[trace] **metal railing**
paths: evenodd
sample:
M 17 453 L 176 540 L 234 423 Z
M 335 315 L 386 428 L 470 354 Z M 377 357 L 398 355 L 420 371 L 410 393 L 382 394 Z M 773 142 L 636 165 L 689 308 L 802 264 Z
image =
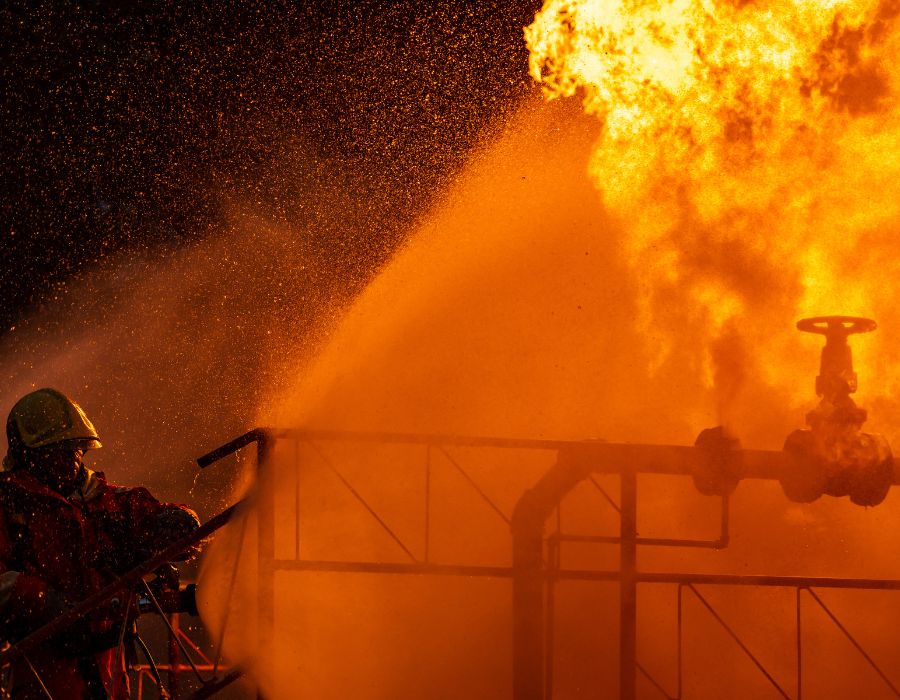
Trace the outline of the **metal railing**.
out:
M 694 447 L 427 435 L 325 431 L 256 429 L 200 458 L 202 468 L 245 447 L 255 444 L 257 465 L 258 617 L 261 655 L 265 656 L 276 624 L 275 581 L 276 571 L 321 571 L 349 573 L 487 577 L 513 580 L 513 693 L 515 700 L 550 700 L 554 691 L 553 657 L 554 647 L 555 587 L 562 581 L 614 582 L 619 586 L 619 693 L 623 700 L 636 698 L 636 679 L 640 674 L 663 696 L 683 700 L 683 604 L 687 594 L 696 599 L 782 697 L 802 700 L 804 671 L 801 597 L 805 593 L 847 639 L 894 696 L 899 695 L 895 682 L 816 592 L 823 588 L 900 590 L 897 580 L 647 572 L 637 569 L 637 548 L 641 546 L 723 549 L 730 542 L 729 498 L 722 496 L 718 536 L 710 539 L 683 539 L 637 535 L 638 474 L 691 475 L 700 454 Z M 325 468 L 391 542 L 402 561 L 315 559 L 302 557 L 300 472 L 311 465 Z M 699 588 L 712 585 L 781 587 L 796 590 L 797 663 L 795 696 L 781 685 Z M 420 505 L 423 515 L 422 547 L 414 546 L 402 536 L 325 446 L 338 443 L 354 444 L 370 451 L 375 446 L 395 445 L 419 450 L 424 488 Z M 432 549 L 434 524 L 431 511 L 437 498 L 433 478 L 438 465 L 455 473 L 489 513 L 512 533 L 511 564 L 482 565 L 435 561 Z M 636 658 L 637 587 L 652 584 L 677 585 L 678 645 L 676 694 L 670 695 Z M 120 593 L 133 594 L 152 571 L 227 523 L 242 504 L 236 504 L 203 525 L 196 534 L 179 541 L 45 626 L 0 653 L 0 668 L 19 658 L 27 662 L 29 652 Z M 525 490 L 511 513 L 504 510 L 457 451 L 461 449 L 516 450 L 547 455 L 547 471 L 532 487 Z M 560 527 L 547 538 L 543 527 L 574 487 L 583 482 L 591 484 L 601 500 L 614 510 L 619 521 L 619 535 L 564 533 Z M 297 477 L 293 557 L 277 557 L 273 455 L 280 440 L 294 442 L 293 459 Z M 156 669 L 168 671 L 177 688 L 182 656 L 201 684 L 191 697 L 208 697 L 237 679 L 241 671 L 220 666 L 220 655 L 228 620 L 226 615 L 215 646 L 217 658 L 192 660 L 185 640 L 175 627 L 169 629 L 174 648 L 169 664 Z M 571 543 L 618 545 L 619 569 L 608 571 L 562 568 L 560 548 Z M 776 479 L 790 465 L 783 452 L 739 450 L 741 479 Z M 596 474 L 616 475 L 621 491 L 617 500 L 594 478 Z M 138 668 L 138 683 L 141 689 L 152 668 Z M 230 591 L 238 571 L 233 566 Z
M 637 546 L 721 549 L 729 546 L 729 498 L 722 495 L 718 536 L 707 539 L 639 537 L 636 530 L 637 474 L 691 475 L 696 448 L 675 446 L 616 445 L 607 443 L 460 437 L 454 436 L 290 430 L 255 430 L 198 460 L 202 467 L 255 442 L 262 482 L 277 441 L 293 441 L 297 478 L 293 557 L 275 557 L 274 489 L 261 488 L 259 493 L 269 501 L 258 503 L 260 620 L 263 639 L 276 623 L 273 592 L 275 571 L 313 571 L 342 573 L 479 576 L 511 579 L 526 591 L 536 575 L 538 595 L 518 595 L 528 603 L 515 609 L 514 692 L 515 700 L 551 700 L 554 691 L 553 658 L 554 587 L 561 581 L 615 582 L 620 586 L 620 697 L 625 700 L 636 697 L 635 678 L 641 674 L 662 697 L 683 700 L 683 603 L 686 592 L 697 599 L 781 696 L 802 700 L 802 648 L 800 595 L 804 592 L 820 607 L 896 696 L 895 683 L 815 592 L 822 588 L 899 590 L 900 580 L 717 574 L 688 574 L 638 571 L 636 555 Z M 605 503 L 615 510 L 620 522 L 620 533 L 616 536 L 555 532 L 541 539 L 539 556 L 526 563 L 513 552 L 513 566 L 500 564 L 492 566 L 436 562 L 432 556 L 432 504 L 435 498 L 432 475 L 438 458 L 456 473 L 498 520 L 515 531 L 517 514 L 505 512 L 453 450 L 457 448 L 542 451 L 556 464 L 520 501 L 517 510 L 533 509 L 527 499 L 544 498 L 533 517 L 543 525 L 544 513 L 559 512 L 559 503 L 577 482 L 589 482 Z M 405 561 L 349 561 L 302 558 L 300 468 L 311 468 L 312 461 L 328 470 L 386 536 Z M 712 585 L 783 587 L 797 590 L 797 665 L 796 694 L 790 696 L 698 588 Z M 421 550 L 405 541 L 323 445 L 331 443 L 357 444 L 362 447 L 397 445 L 422 448 L 424 530 Z M 676 694 L 669 694 L 636 657 L 637 587 L 652 584 L 677 585 L 678 645 Z M 561 568 L 560 548 L 569 542 L 619 545 L 620 568 L 606 571 Z M 745 449 L 741 454 L 741 478 L 774 479 L 787 467 L 784 453 Z M 618 501 L 593 477 L 595 473 L 618 474 L 621 491 Z M 308 449 L 305 463 L 300 448 Z

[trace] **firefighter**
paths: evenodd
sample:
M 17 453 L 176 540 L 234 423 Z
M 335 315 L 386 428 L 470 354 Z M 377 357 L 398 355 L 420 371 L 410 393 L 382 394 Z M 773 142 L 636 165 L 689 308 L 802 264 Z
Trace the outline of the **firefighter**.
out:
M 109 485 L 103 473 L 92 471 L 83 462 L 85 451 L 102 447 L 96 430 L 80 406 L 58 390 L 46 388 L 25 395 L 13 406 L 7 421 L 8 452 L 0 472 L 0 631 L 6 643 L 14 643 L 199 526 L 196 514 L 185 506 L 160 502 L 144 487 L 127 488 Z M 127 603 L 117 608 L 110 604 L 37 648 L 10 668 L 7 689 L 15 699 L 52 698 L 59 700 L 128 697 L 124 654 L 120 654 L 120 630 L 131 628 Z

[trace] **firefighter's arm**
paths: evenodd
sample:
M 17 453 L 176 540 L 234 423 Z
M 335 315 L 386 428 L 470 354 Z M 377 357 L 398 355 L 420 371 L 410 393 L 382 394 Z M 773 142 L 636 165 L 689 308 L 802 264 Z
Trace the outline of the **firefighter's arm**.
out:
M 127 494 L 131 536 L 137 547 L 151 553 L 158 552 L 180 539 L 196 531 L 200 525 L 199 518 L 193 510 L 184 505 L 160 502 L 152 496 L 148 490 L 142 487 L 128 489 Z M 199 552 L 199 543 L 186 551 L 178 560 L 188 560 Z
M 42 578 L 17 570 L 12 560 L 13 549 L 5 514 L 0 509 L 0 623 L 8 636 L 14 639 L 22 636 L 50 621 L 63 612 L 67 606 L 63 596 L 48 585 Z

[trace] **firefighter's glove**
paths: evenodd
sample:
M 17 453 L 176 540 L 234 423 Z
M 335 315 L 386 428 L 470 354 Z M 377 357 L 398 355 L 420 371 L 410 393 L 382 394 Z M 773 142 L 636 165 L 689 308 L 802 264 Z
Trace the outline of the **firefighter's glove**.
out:
M 200 525 L 197 515 L 188 508 L 174 506 L 165 509 L 156 515 L 152 530 L 155 551 L 160 551 L 186 536 L 196 531 Z M 197 555 L 202 547 L 202 543 L 196 543 L 181 554 L 172 558 L 176 561 L 186 561 Z

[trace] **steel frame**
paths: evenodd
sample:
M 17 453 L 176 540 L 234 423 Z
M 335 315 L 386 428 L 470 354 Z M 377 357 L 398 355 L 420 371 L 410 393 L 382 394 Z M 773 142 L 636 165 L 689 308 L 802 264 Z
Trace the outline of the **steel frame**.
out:
M 637 546 L 669 546 L 721 549 L 729 544 L 729 499 L 723 496 L 719 536 L 711 541 L 639 537 L 637 533 L 638 474 L 690 475 L 700 455 L 695 447 L 467 437 L 454 436 L 328 431 L 256 429 L 198 459 L 201 468 L 255 442 L 259 480 L 265 484 L 272 471 L 268 466 L 276 441 L 285 440 L 311 445 L 318 456 L 409 558 L 409 563 L 358 561 L 301 560 L 299 494 L 297 498 L 297 535 L 294 559 L 276 559 L 274 544 L 274 488 L 261 489 L 267 501 L 259 504 L 259 615 L 262 639 L 269 639 L 277 616 L 274 607 L 274 579 L 276 571 L 314 571 L 512 578 L 513 586 L 513 700 L 551 700 L 553 692 L 553 639 L 554 587 L 560 580 L 618 582 L 620 593 L 619 687 L 621 700 L 635 700 L 637 674 L 643 674 L 663 697 L 683 700 L 682 609 L 685 591 L 697 598 L 784 698 L 790 697 L 698 590 L 698 586 L 722 585 L 783 587 L 797 590 L 797 663 L 796 700 L 802 700 L 801 592 L 807 592 L 869 663 L 895 695 L 900 696 L 892 681 L 817 595 L 815 589 L 900 590 L 900 580 L 713 574 L 682 574 L 638 571 Z M 425 445 L 425 557 L 420 561 L 323 451 L 318 443 L 338 441 L 365 444 Z M 440 450 L 492 510 L 511 527 L 513 538 L 513 563 L 511 567 L 437 564 L 429 559 L 432 455 Z M 554 466 L 519 500 L 512 517 L 505 515 L 446 449 L 452 447 L 544 450 L 557 454 Z M 636 659 L 637 591 L 639 584 L 675 584 L 678 591 L 678 689 L 670 696 Z M 544 537 L 544 524 L 574 486 L 583 481 L 592 482 L 620 517 L 619 537 L 572 535 L 559 532 Z M 612 572 L 560 568 L 559 550 L 565 542 L 618 543 L 620 568 Z M 736 455 L 740 478 L 772 480 L 791 465 L 781 451 L 739 450 Z M 620 495 L 618 504 L 592 476 L 598 473 L 619 475 Z

